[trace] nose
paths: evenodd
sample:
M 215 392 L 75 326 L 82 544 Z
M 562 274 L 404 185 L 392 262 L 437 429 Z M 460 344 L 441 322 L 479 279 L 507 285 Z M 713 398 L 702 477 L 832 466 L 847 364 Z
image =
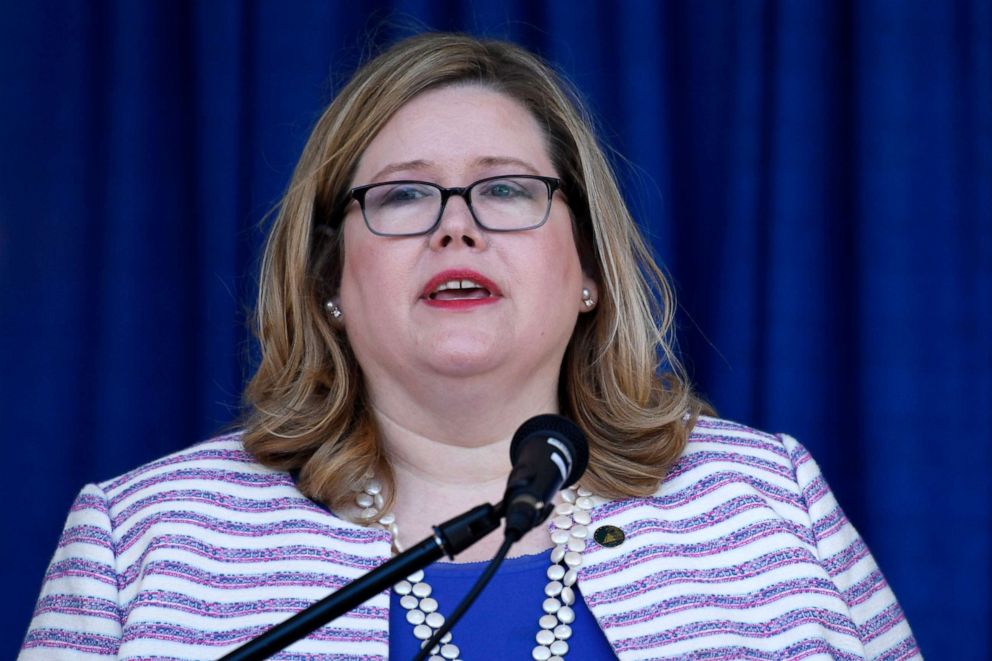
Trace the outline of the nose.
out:
M 432 249 L 437 250 L 460 244 L 472 249 L 483 249 L 486 245 L 486 237 L 483 230 L 476 222 L 466 200 L 461 195 L 452 195 L 445 204 L 440 221 L 430 236 L 430 245 Z

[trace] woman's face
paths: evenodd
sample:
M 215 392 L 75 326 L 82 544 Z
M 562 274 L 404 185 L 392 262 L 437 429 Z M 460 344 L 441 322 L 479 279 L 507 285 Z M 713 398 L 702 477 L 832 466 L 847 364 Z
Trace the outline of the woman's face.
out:
M 494 234 L 477 226 L 463 198 L 450 197 L 439 225 L 430 234 L 410 237 L 375 236 L 365 225 L 357 201 L 350 204 L 344 222 L 344 261 L 339 298 L 349 342 L 374 392 L 377 378 L 401 382 L 413 389 L 419 379 L 442 375 L 459 378 L 501 372 L 515 378 L 556 377 L 579 313 L 585 311 L 581 291 L 585 287 L 595 294 L 595 283 L 583 273 L 576 249 L 569 210 L 560 193 L 555 193 L 547 222 L 537 229 Z M 427 91 L 401 108 L 382 129 L 359 160 L 354 186 L 404 179 L 431 182 L 447 187 L 460 187 L 495 175 L 528 174 L 556 177 L 543 134 L 533 116 L 514 99 L 481 86 L 465 85 Z M 472 281 L 478 288 L 438 291 L 440 285 L 453 280 Z

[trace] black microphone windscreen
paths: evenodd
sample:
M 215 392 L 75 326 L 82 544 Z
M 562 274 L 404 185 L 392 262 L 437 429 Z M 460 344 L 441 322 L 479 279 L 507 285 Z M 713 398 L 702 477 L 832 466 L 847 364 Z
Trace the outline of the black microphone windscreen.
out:
M 510 451 L 511 462 L 516 465 L 525 442 L 532 437 L 555 438 L 567 446 L 572 456 L 572 468 L 565 481 L 561 486 L 565 488 L 575 483 L 585 471 L 589 458 L 588 442 L 584 433 L 576 424 L 563 416 L 551 414 L 545 414 L 531 417 L 521 425 L 516 432 L 511 442 Z

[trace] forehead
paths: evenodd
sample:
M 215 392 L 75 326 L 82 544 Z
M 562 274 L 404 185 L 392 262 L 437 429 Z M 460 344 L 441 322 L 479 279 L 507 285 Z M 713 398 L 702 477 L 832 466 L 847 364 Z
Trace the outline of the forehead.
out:
M 458 85 L 431 90 L 417 96 L 397 111 L 371 142 L 359 160 L 354 183 L 361 184 L 399 178 L 422 177 L 453 185 L 465 182 L 466 177 L 513 172 L 555 176 L 545 134 L 532 114 L 517 100 L 503 93 L 478 85 Z

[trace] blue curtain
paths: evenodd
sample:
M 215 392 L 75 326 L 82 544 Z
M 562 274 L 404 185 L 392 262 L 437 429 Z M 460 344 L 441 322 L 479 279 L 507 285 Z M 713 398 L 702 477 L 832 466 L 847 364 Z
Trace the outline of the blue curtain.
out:
M 365 53 L 421 28 L 456 29 L 518 41 L 550 59 L 578 86 L 599 118 L 631 205 L 679 289 L 681 348 L 700 387 L 722 414 L 772 431 L 790 431 L 811 448 L 900 598 L 925 653 L 932 658 L 990 658 L 992 611 L 992 240 L 992 8 L 987 1 L 642 2 L 397 0 L 359 9 L 352 2 L 6 2 L 0 10 L 0 375 L 0 413 L 8 450 L 2 514 L 4 594 L 0 656 L 12 657 L 26 629 L 40 582 L 71 500 L 85 482 L 102 480 L 216 432 L 234 419 L 253 353 L 247 320 L 266 215 L 278 199 L 315 117 Z

